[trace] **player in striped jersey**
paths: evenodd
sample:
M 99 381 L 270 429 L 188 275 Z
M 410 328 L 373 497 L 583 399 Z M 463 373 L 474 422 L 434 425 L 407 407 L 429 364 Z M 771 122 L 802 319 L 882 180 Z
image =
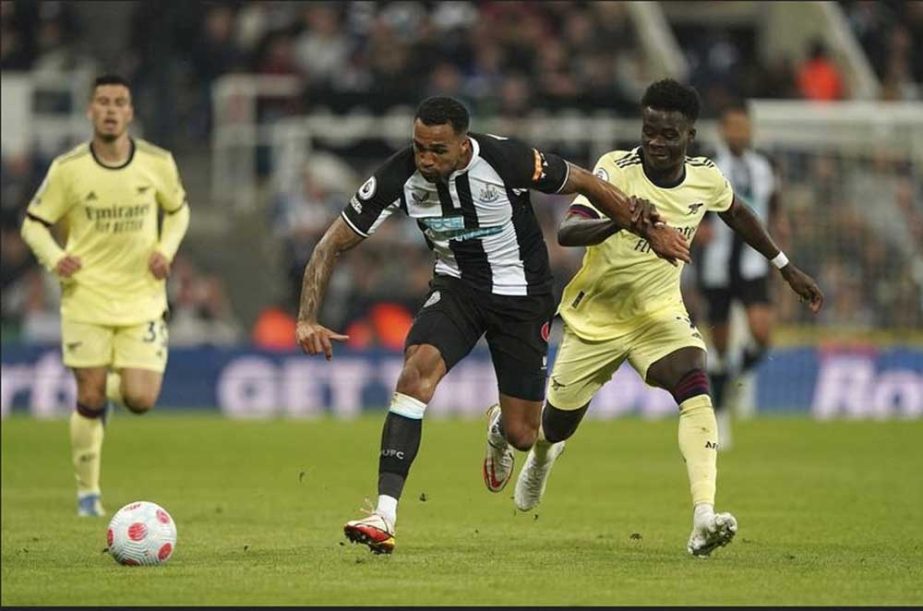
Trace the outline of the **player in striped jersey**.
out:
M 693 505 L 693 529 L 686 547 L 692 555 L 705 555 L 732 540 L 738 525 L 730 513 L 715 513 L 718 438 L 706 372 L 706 354 L 704 340 L 688 317 L 680 291 L 681 265 L 672 266 L 652 255 L 646 239 L 628 234 L 603 217 L 593 202 L 577 197 L 557 234 L 562 245 L 588 245 L 583 265 L 565 289 L 559 309 L 566 326 L 550 378 L 548 397 L 542 416 L 542 435 L 530 452 L 517 481 L 514 497 L 517 508 L 527 511 L 540 502 L 552 465 L 586 412 L 593 396 L 626 359 L 647 383 L 670 391 L 679 407 L 679 446 L 686 464 Z M 793 290 L 817 313 L 824 299 L 815 282 L 786 259 L 748 206 L 737 198 L 717 166 L 705 157 L 689 158 L 685 154 L 694 137 L 700 102 L 696 91 L 670 79 L 652 83 L 642 99 L 642 145 L 630 151 L 613 151 L 602 156 L 595 168 L 597 175 L 626 192 L 653 201 L 662 219 L 691 239 L 706 211 L 714 211 L 749 244 L 777 266 Z
M 688 260 L 687 242 L 679 232 L 651 222 L 651 206 L 633 204 L 619 189 L 555 155 L 541 152 L 514 139 L 468 132 L 469 113 L 456 99 L 437 97 L 423 101 L 415 115 L 412 144 L 392 156 L 362 186 L 314 250 L 305 270 L 296 336 L 306 353 L 332 355 L 331 342 L 348 339 L 322 326 L 316 318 L 337 256 L 368 238 L 392 212 L 401 212 L 416 220 L 436 258 L 430 291 L 408 334 L 402 370 L 384 424 L 379 462 L 378 505 L 369 517 L 348 522 L 344 531 L 350 540 L 368 545 L 373 551 L 389 553 L 393 550 L 397 504 L 420 443 L 423 414 L 441 379 L 485 334 L 499 383 L 500 404 L 492 413 L 491 427 L 497 437 L 488 445 L 483 474 L 488 489 L 499 492 L 510 478 L 514 448 L 527 451 L 536 439 L 545 387 L 547 342 L 554 307 L 547 251 L 529 199 L 529 188 L 551 193 L 581 193 L 619 226 L 646 236 L 655 252 L 673 260 Z
M 731 406 L 726 404 L 727 390 L 736 386 L 735 380 L 749 372 L 761 362 L 768 348 L 773 321 L 773 311 L 769 288 L 771 270 L 768 261 L 744 242 L 741 236 L 709 214 L 705 218 L 696 238 L 703 245 L 701 257 L 696 261 L 696 280 L 708 304 L 706 317 L 715 354 L 709 361 L 711 383 L 722 451 L 731 448 Z M 723 110 L 720 126 L 721 139 L 714 160 L 730 182 L 736 195 L 748 204 L 757 216 L 784 242 L 789 232 L 788 224 L 780 202 L 777 180 L 769 159 L 751 147 L 751 125 L 746 106 L 732 105 Z M 745 309 L 749 334 L 741 349 L 729 350 L 729 319 L 733 301 L 739 301 Z

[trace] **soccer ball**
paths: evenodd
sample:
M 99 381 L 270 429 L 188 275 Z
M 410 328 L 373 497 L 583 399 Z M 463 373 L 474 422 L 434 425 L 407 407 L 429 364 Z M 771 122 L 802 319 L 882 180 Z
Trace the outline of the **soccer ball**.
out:
M 122 507 L 113 517 L 108 526 L 107 535 L 108 551 L 117 562 L 124 565 L 155 565 L 165 563 L 175 550 L 177 533 L 175 523 L 167 511 L 155 503 L 144 501 L 137 501 Z

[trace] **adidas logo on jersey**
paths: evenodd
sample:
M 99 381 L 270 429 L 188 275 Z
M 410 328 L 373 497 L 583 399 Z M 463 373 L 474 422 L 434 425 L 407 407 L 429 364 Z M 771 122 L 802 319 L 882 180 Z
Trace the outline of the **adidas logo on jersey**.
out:
M 94 201 L 98 200 L 98 198 L 94 191 L 91 191 L 85 198 L 86 201 Z

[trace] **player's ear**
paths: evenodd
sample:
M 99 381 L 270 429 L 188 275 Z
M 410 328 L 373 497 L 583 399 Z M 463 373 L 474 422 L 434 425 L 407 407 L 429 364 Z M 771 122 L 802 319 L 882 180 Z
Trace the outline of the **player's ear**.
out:
M 695 139 L 697 132 L 695 128 L 696 127 L 690 126 L 689 129 L 689 143 L 691 144 Z

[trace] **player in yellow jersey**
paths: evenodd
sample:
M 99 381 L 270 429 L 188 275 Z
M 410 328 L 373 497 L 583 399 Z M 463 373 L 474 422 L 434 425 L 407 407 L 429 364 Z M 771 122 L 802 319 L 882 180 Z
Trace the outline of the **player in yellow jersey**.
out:
M 558 311 L 566 326 L 550 378 L 539 441 L 534 445 L 518 478 L 513 500 L 523 512 L 539 504 L 553 463 L 585 413 L 593 396 L 626 359 L 648 384 L 669 390 L 679 406 L 679 446 L 686 464 L 693 502 L 693 529 L 686 549 L 698 557 L 730 542 L 737 530 L 737 520 L 729 513 L 714 512 L 718 437 L 706 371 L 706 348 L 701 336 L 690 320 L 680 293 L 681 261 L 674 266 L 653 254 L 646 240 L 621 232 L 586 199 L 577 197 L 558 231 L 561 245 L 588 245 L 583 265 L 565 289 Z M 700 101 L 695 90 L 670 79 L 653 83 L 643 96 L 641 146 L 629 151 L 614 151 L 601 156 L 594 173 L 630 195 L 651 200 L 663 220 L 691 239 L 705 212 L 713 211 L 744 240 L 779 268 L 783 277 L 816 314 L 824 298 L 815 281 L 788 262 L 749 207 L 737 198 L 717 166 L 705 157 L 687 158 L 686 149 L 694 139 Z
M 129 84 L 119 76 L 101 76 L 95 81 L 87 113 L 94 129 L 93 139 L 56 158 L 28 208 L 21 233 L 41 263 L 61 280 L 62 360 L 74 373 L 77 385 L 77 406 L 70 419 L 70 436 L 78 493 L 78 516 L 97 516 L 106 514 L 100 502 L 100 462 L 107 398 L 140 415 L 153 408 L 159 395 L 167 358 L 167 343 L 165 278 L 169 275 L 172 260 L 189 225 L 189 210 L 176 165 L 171 153 L 128 135 L 128 127 L 134 117 Z M 63 250 L 49 229 L 60 222 L 68 234 Z M 158 229 L 158 212 L 163 211 L 162 227 Z

